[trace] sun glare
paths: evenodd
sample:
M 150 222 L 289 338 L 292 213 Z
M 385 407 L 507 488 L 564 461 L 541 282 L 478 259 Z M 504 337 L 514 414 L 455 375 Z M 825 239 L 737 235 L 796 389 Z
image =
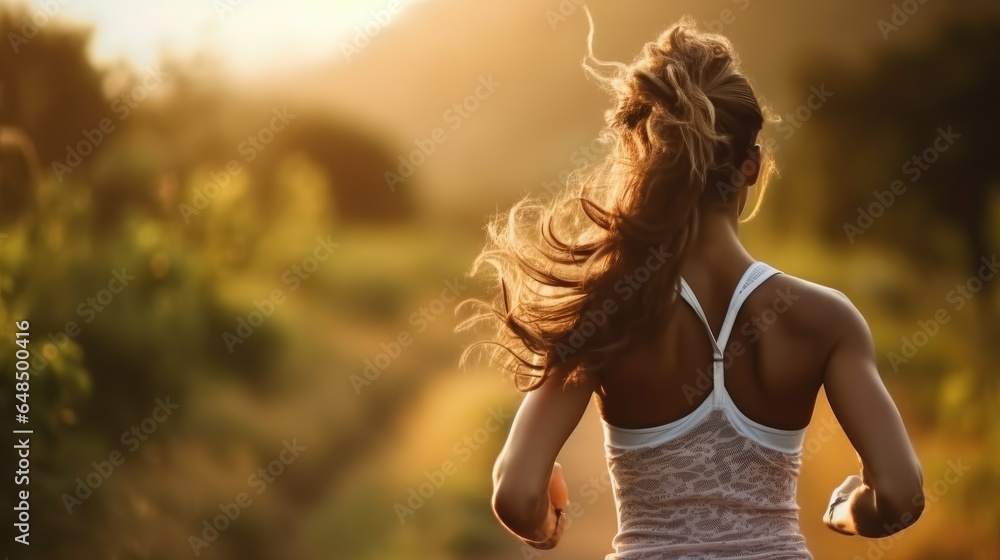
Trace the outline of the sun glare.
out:
M 341 60 L 358 34 L 371 36 L 392 25 L 409 6 L 421 0 L 223 0 L 173 0 L 169 2 L 136 2 L 129 0 L 96 0 L 48 1 L 34 0 L 31 5 L 35 10 L 72 19 L 94 28 L 91 56 L 98 63 L 124 59 L 141 68 L 154 64 L 164 51 L 175 57 L 185 57 L 205 53 L 222 60 L 226 70 L 237 76 L 253 76 L 291 67 L 304 66 L 325 60 Z

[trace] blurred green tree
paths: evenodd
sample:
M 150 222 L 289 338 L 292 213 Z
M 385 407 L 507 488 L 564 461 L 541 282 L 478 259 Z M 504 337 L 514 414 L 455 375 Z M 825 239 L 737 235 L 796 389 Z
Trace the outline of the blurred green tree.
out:
M 807 83 L 828 82 L 836 91 L 834 100 L 815 115 L 819 135 L 829 135 L 822 157 L 822 180 L 828 185 L 830 206 L 822 219 L 830 239 L 838 244 L 869 240 L 902 251 L 915 262 L 931 267 L 953 260 L 945 253 L 954 247 L 934 246 L 923 232 L 943 228 L 957 233 L 965 250 L 961 261 L 969 275 L 976 275 L 982 264 L 981 259 L 996 253 L 995 200 L 1000 191 L 1000 172 L 993 154 L 1000 116 L 996 93 L 1000 85 L 1000 52 L 995 45 L 1000 30 L 1000 20 L 989 17 L 976 19 L 953 17 L 929 39 L 914 46 L 880 50 L 861 73 L 852 68 L 829 74 L 830 64 L 815 65 Z M 1000 290 L 1000 283 L 993 283 L 989 290 Z

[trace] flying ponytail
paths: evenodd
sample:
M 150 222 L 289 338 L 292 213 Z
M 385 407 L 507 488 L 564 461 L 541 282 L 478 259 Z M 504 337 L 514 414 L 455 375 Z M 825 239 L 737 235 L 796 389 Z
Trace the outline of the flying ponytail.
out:
M 568 189 L 547 202 L 526 197 L 488 225 L 488 244 L 473 264 L 473 274 L 492 274 L 496 287 L 492 301 L 470 300 L 462 303 L 474 312 L 458 326 L 467 330 L 484 321 L 496 327 L 494 339 L 472 345 L 463 355 L 463 363 L 476 348 L 489 347 L 491 356 L 513 375 L 516 388 L 532 391 L 553 374 L 568 378 L 598 374 L 605 363 L 637 338 L 658 331 L 676 303 L 681 262 L 697 231 L 700 210 L 706 202 L 726 201 L 731 176 L 746 159 L 764 122 L 763 113 L 727 38 L 697 31 L 690 19 L 683 19 L 646 45 L 631 65 L 597 60 L 591 48 L 583 68 L 613 95 L 614 105 L 606 114 L 604 137 L 609 153 L 591 169 L 576 177 Z M 773 167 L 765 153 L 761 166 L 762 184 Z M 587 42 L 593 43 L 593 21 Z

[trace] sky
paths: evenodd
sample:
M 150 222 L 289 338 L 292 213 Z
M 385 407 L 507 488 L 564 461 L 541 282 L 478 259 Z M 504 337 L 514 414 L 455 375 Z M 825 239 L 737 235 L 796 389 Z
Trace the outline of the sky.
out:
M 210 52 L 222 59 L 226 69 L 238 76 L 264 75 L 277 67 L 301 66 L 307 67 L 319 61 L 343 56 L 353 41 L 363 42 L 404 18 L 409 7 L 422 0 L 174 0 L 167 1 L 101 0 L 32 0 L 31 5 L 36 10 L 69 18 L 95 27 L 91 55 L 97 63 L 126 59 L 140 68 L 153 64 L 162 50 L 176 57 L 185 57 L 198 52 Z

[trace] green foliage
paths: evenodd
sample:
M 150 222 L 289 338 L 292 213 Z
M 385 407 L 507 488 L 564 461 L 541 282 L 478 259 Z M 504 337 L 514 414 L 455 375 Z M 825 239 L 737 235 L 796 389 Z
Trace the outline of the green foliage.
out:
M 461 281 L 479 242 L 479 232 L 419 221 L 409 188 L 392 194 L 381 176 L 395 158 L 372 133 L 325 115 L 302 113 L 251 161 L 239 147 L 267 121 L 275 104 L 199 80 L 175 65 L 161 94 L 118 120 L 100 84 L 110 74 L 128 86 L 136 79 L 125 70 L 97 70 L 86 60 L 89 32 L 53 23 L 15 55 L 0 48 L 0 109 L 6 129 L 0 161 L 0 384 L 14 384 L 12 324 L 31 320 L 31 386 L 33 554 L 50 558 L 189 558 L 189 539 L 242 492 L 254 500 L 200 558 L 431 559 L 517 557 L 521 550 L 498 527 L 488 507 L 489 465 L 503 440 L 497 435 L 406 524 L 393 511 L 424 471 L 453 456 L 452 445 L 497 398 L 495 385 L 473 394 L 455 369 L 463 339 L 451 334 L 453 304 L 424 322 L 413 319 L 452 281 Z M 994 419 L 1000 392 L 990 366 L 998 360 L 996 283 L 959 310 L 946 297 L 976 259 L 1000 242 L 998 179 L 990 156 L 996 75 L 995 22 L 951 27 L 929 44 L 876 59 L 868 73 L 843 72 L 830 105 L 820 110 L 787 151 L 786 175 L 747 237 L 762 259 L 847 292 L 872 323 L 883 373 L 921 443 L 922 459 L 933 477 L 954 454 L 967 454 L 978 468 L 950 496 L 947 517 L 956 524 L 971 516 L 998 522 L 991 500 L 1000 492 L 1000 432 Z M 951 123 L 963 140 L 852 245 L 841 226 L 900 174 L 901 163 Z M 58 177 L 50 166 L 103 118 L 111 116 L 117 128 L 77 169 Z M 952 320 L 915 356 L 898 369 L 887 356 L 942 307 Z M 307 448 L 262 494 L 255 493 L 247 482 L 294 438 Z M 180 407 L 134 450 L 124 443 L 130 430 L 149 418 L 158 399 L 169 398 Z M 67 501 L 113 452 L 123 452 L 122 464 L 79 504 Z M 416 339 L 372 379 L 358 376 L 403 333 Z M 335 248 L 309 273 L 295 276 L 324 240 Z M 0 7 L 0 31 L 5 37 L 24 11 Z M 238 330 L 255 312 L 265 315 L 246 337 Z M 0 390 L 0 410 L 11 411 L 16 398 Z M 16 461 L 9 445 L 0 455 L 6 465 Z M 232 161 L 240 170 L 220 181 Z M 3 494 L 0 507 L 11 511 L 10 496 Z

